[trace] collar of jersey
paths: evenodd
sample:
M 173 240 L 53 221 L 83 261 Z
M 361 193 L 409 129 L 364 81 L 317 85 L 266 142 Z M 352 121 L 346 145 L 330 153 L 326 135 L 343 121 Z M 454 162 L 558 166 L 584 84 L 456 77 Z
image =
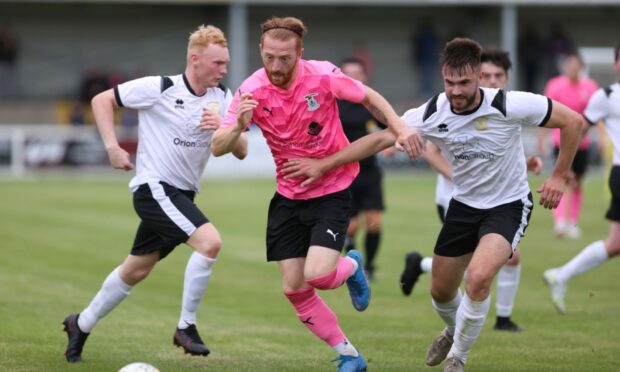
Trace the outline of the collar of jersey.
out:
M 480 88 L 479 88 L 481 96 L 479 104 L 474 108 L 471 110 L 464 112 L 459 113 L 455 112 L 450 103 L 450 109 L 452 113 L 456 115 L 463 116 L 469 115 L 477 111 L 481 106 L 484 100 L 484 91 Z
M 207 93 L 208 89 L 205 92 L 202 96 L 197 95 L 193 89 L 192 88 L 185 74 L 185 73 L 182 74 L 183 80 L 189 92 L 193 95 L 197 97 L 201 97 L 205 95 Z

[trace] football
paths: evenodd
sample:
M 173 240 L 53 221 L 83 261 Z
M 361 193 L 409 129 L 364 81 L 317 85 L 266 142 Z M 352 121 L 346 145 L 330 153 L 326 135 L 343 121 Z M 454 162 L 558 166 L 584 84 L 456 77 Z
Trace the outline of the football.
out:
M 160 372 L 157 368 L 150 364 L 141 362 L 134 362 L 123 367 L 118 371 L 121 372 Z

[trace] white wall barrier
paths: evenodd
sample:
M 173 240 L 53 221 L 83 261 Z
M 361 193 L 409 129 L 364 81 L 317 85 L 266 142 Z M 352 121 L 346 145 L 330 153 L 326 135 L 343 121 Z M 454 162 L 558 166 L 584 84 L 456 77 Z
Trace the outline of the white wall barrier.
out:
M 95 127 L 91 126 L 35 125 L 0 125 L 0 176 L 20 177 L 40 171 L 69 170 L 69 169 L 96 172 L 111 170 L 105 150 Z M 248 132 L 249 156 L 242 161 L 229 154 L 221 157 L 211 157 L 205 171 L 205 177 L 214 178 L 275 177 L 275 166 L 271 154 L 258 128 Z M 122 146 L 135 156 L 137 138 L 135 129 L 118 128 L 117 133 Z
M 43 171 L 65 171 L 98 173 L 103 175 L 116 174 L 109 164 L 107 155 L 95 127 L 91 126 L 32 125 L 0 125 L 0 177 L 18 177 Z M 242 161 L 229 154 L 219 157 L 211 157 L 205 170 L 204 178 L 275 178 L 275 166 L 271 153 L 259 129 L 253 126 L 248 132 L 249 152 L 248 157 Z M 404 153 L 397 152 L 393 157 L 380 157 L 379 162 L 385 168 L 397 169 L 416 168 L 428 168 L 427 164 L 422 160 L 411 161 Z M 135 156 L 137 142 L 136 128 L 125 128 L 119 127 L 117 131 L 121 145 Z M 536 128 L 523 128 L 523 137 L 526 154 L 536 154 Z M 543 156 L 545 169 L 550 169 L 553 164 L 552 158 Z M 602 160 L 594 150 L 591 157 L 592 164 L 599 164 Z M 591 146 L 596 148 L 596 131 L 591 131 L 593 141 Z

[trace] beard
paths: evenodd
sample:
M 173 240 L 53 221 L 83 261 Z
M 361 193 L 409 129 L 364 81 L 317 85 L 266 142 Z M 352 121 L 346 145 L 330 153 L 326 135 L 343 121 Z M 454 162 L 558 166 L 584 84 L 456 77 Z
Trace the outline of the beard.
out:
M 450 104 L 454 110 L 458 112 L 461 111 L 465 111 L 469 109 L 474 105 L 476 97 L 475 93 L 470 96 L 459 95 L 457 96 L 452 95 L 448 97 Z
M 295 70 L 293 67 L 289 72 L 285 73 L 280 71 L 270 71 L 266 69 L 267 74 L 270 81 L 274 86 L 280 87 L 285 86 L 291 81 L 293 74 Z

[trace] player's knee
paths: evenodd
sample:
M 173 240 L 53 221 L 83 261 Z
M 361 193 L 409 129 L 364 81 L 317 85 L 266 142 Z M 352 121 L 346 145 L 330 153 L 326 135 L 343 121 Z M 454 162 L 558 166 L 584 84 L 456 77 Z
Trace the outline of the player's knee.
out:
M 211 237 L 200 239 L 195 245 L 194 249 L 199 253 L 203 255 L 212 258 L 216 258 L 220 251 L 222 246 L 222 242 L 220 236 L 211 236 Z
M 432 286 L 431 289 L 431 296 L 433 300 L 439 303 L 443 303 L 451 301 L 454 297 L 455 296 L 454 291 L 453 289 L 439 286 Z
M 472 299 L 480 301 L 486 298 L 490 292 L 490 288 L 493 278 L 486 271 L 469 268 L 467 273 L 466 290 L 468 294 Z
M 381 223 L 382 222 L 378 221 L 373 223 L 372 222 L 367 225 L 367 232 L 372 234 L 376 234 L 380 232 L 381 232 Z
M 308 284 L 318 289 L 324 289 L 326 288 L 321 288 L 320 280 L 316 280 L 325 276 L 324 270 L 322 270 L 318 267 L 308 267 L 304 269 L 304 281 Z
M 515 266 L 519 265 L 520 261 L 520 254 L 519 250 L 515 250 L 512 256 L 506 263 L 506 265 L 511 266 Z

